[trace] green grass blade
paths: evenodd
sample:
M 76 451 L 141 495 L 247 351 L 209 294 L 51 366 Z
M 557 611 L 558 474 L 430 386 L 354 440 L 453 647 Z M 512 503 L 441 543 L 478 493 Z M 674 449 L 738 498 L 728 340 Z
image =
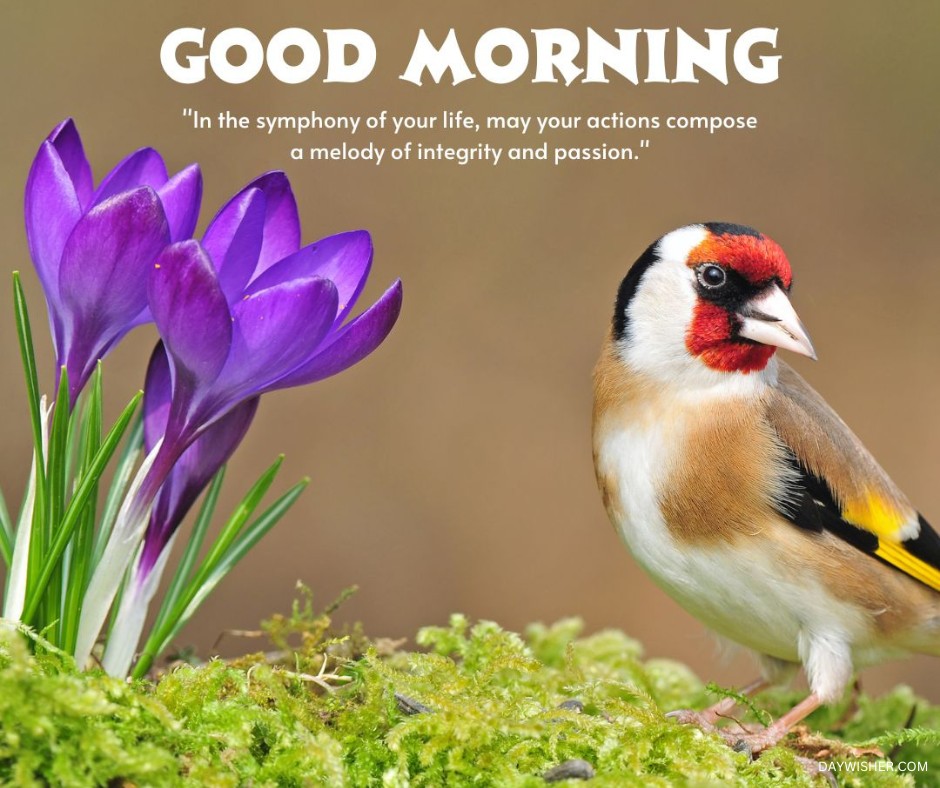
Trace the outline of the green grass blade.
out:
M 136 419 L 120 455 L 106 498 L 101 520 L 95 541 L 92 560 L 92 567 L 97 566 L 103 553 L 117 517 L 123 499 L 134 474 L 135 467 L 143 449 L 143 419 L 141 413 Z
M 296 484 L 283 495 L 256 520 L 244 530 L 221 558 L 213 569 L 209 579 L 213 586 L 227 574 L 290 509 L 308 485 L 310 480 L 305 478 Z
M 197 592 L 216 564 L 224 554 L 260 503 L 275 479 L 283 460 L 283 454 L 263 473 L 250 489 L 229 518 L 199 566 L 194 576 L 190 578 L 188 572 L 181 580 L 182 590 L 174 592 L 177 599 L 172 603 L 163 602 L 160 613 L 161 623 L 171 622 L 177 619 L 193 594 Z M 154 631 L 160 627 L 154 625 Z
M 14 530 L 5 497 L 0 489 L 0 552 L 6 566 L 8 567 L 12 564 L 13 541 Z
M 67 437 L 65 455 L 66 500 L 73 490 L 71 488 L 76 475 L 76 461 L 83 455 L 85 432 L 84 428 L 89 414 L 90 402 L 90 394 L 87 390 L 80 395 L 71 415 Z
M 199 584 L 191 583 L 171 614 L 159 629 L 154 628 L 132 672 L 133 678 L 141 678 L 148 672 L 153 662 L 191 618 L 209 594 L 234 567 L 287 512 L 296 501 L 309 483 L 309 479 L 304 479 L 279 498 L 253 522 L 234 540 Z
M 40 461 L 37 465 L 37 471 L 45 468 L 42 445 L 42 417 L 40 403 L 41 398 L 27 303 L 18 271 L 13 273 L 14 309 L 18 337 L 27 390 L 28 402 L 34 442 Z
M 25 623 L 31 623 L 36 612 L 41 595 L 44 591 L 74 529 L 77 525 L 84 506 L 95 489 L 102 473 L 113 455 L 125 432 L 142 397 L 142 392 L 138 392 L 124 410 L 97 451 L 87 472 L 81 480 L 63 518 L 55 539 L 45 557 L 40 576 L 27 601 L 23 619 Z
M 223 484 L 226 469 L 224 465 L 213 479 L 207 491 L 186 547 L 162 602 L 156 619 L 153 626 L 154 630 L 160 629 L 183 592 L 194 567 L 216 508 L 220 492 Z
M 50 526 L 54 527 L 58 522 L 64 509 L 67 448 L 70 419 L 68 400 L 68 370 L 63 366 L 60 372 L 60 383 L 55 401 L 49 434 L 46 469 L 47 475 L 47 516 Z
M 60 371 L 60 382 L 54 405 L 48 440 L 46 497 L 43 544 L 50 545 L 54 543 L 65 506 L 67 442 L 70 425 L 68 374 L 64 365 Z M 66 562 L 62 560 L 56 564 L 46 587 L 42 603 L 46 622 L 54 622 L 46 637 L 57 646 L 61 646 L 61 603 Z
M 171 639 L 191 617 L 209 594 L 221 581 L 290 509 L 308 485 L 310 479 L 305 479 L 295 485 L 271 505 L 259 518 L 249 525 L 214 566 L 205 579 L 194 592 L 182 613 L 176 628 L 170 634 Z
M 86 426 L 89 414 L 90 396 L 87 389 L 80 394 L 70 417 L 65 453 L 65 502 L 69 500 L 76 483 L 76 463 L 85 453 Z M 63 587 L 68 591 L 73 552 L 71 543 L 67 545 L 63 558 Z M 97 365 L 100 371 L 100 360 Z M 65 596 L 62 603 L 65 605 Z M 82 470 L 78 469 L 79 475 Z
M 244 525 L 259 505 L 275 479 L 284 459 L 282 454 L 259 478 L 239 504 L 222 529 L 203 561 L 193 581 L 198 585 L 213 569 L 215 565 L 225 553 L 236 538 Z
M 71 542 L 70 559 L 66 581 L 62 621 L 61 646 L 71 653 L 75 648 L 82 600 L 89 575 L 94 544 L 94 528 L 96 517 L 98 484 L 95 480 L 94 488 L 81 515 Z M 87 473 L 101 444 L 102 416 L 102 378 L 100 362 L 93 377 L 92 385 L 83 414 L 83 420 L 79 442 L 80 449 L 78 479 L 83 478 Z
M 45 525 L 45 508 L 46 504 L 45 493 L 45 474 L 40 465 L 40 458 L 43 452 L 37 451 L 34 458 L 35 462 L 33 478 L 34 492 L 32 502 L 32 511 L 29 517 L 29 525 L 30 533 L 28 543 L 28 551 L 26 581 L 26 598 L 28 599 L 38 582 L 37 578 L 40 576 L 48 547 Z M 37 629 L 44 629 L 49 622 L 44 619 L 39 619 L 32 622 Z M 26 618 L 21 618 L 24 623 Z
M 19 273 L 14 271 L 13 281 L 14 311 L 17 335 L 27 392 L 27 400 L 33 436 L 35 462 L 34 466 L 32 510 L 23 526 L 30 528 L 28 540 L 22 540 L 27 547 L 26 566 L 24 585 L 28 596 L 30 588 L 40 571 L 47 546 L 45 530 L 46 518 L 46 471 L 44 437 L 45 423 L 28 308 Z M 47 622 L 41 620 L 36 622 L 37 627 L 43 628 Z

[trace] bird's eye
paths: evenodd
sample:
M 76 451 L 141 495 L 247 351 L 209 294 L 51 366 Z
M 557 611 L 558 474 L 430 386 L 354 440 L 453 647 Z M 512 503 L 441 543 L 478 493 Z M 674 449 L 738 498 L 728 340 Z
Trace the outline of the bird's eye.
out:
M 708 264 L 697 269 L 697 277 L 700 284 L 704 287 L 710 289 L 720 288 L 727 282 L 727 275 L 724 269 L 718 265 Z

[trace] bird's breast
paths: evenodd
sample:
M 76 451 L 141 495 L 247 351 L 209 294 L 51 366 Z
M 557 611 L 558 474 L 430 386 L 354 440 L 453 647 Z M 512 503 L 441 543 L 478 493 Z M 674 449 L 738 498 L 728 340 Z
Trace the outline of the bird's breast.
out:
M 649 414 L 633 414 L 641 416 L 621 423 L 602 423 L 595 426 L 595 465 L 598 483 L 609 518 L 637 561 L 649 571 L 656 572 L 661 566 L 675 565 L 675 544 L 664 518 L 660 500 L 662 483 L 674 464 L 680 430 L 674 421 L 664 421 Z
M 796 660 L 799 621 L 790 606 L 781 606 L 778 599 L 760 599 L 764 586 L 754 582 L 754 566 L 728 544 L 719 540 L 686 540 L 683 535 L 690 530 L 668 520 L 668 511 L 662 500 L 669 495 L 663 488 L 674 475 L 685 452 L 681 436 L 686 425 L 680 416 L 668 422 L 642 419 L 638 422 L 601 427 L 595 436 L 595 455 L 598 480 L 610 520 L 635 559 L 657 584 L 687 610 L 716 632 L 757 650 L 787 660 Z M 755 621 L 755 605 L 765 613 Z M 709 509 L 708 501 L 703 499 L 700 504 L 703 510 Z

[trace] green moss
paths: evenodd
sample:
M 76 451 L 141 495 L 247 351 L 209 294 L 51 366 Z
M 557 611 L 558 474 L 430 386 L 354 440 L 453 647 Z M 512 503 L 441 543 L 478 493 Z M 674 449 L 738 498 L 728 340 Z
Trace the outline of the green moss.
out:
M 581 759 L 595 768 L 591 786 L 749 785 L 814 785 L 790 748 L 775 748 L 752 762 L 715 737 L 665 719 L 664 710 L 712 703 L 716 697 L 683 665 L 663 660 L 643 660 L 640 644 L 619 632 L 606 631 L 582 638 L 578 620 L 531 626 L 522 637 L 489 622 L 472 623 L 454 615 L 448 627 L 428 627 L 417 634 L 421 652 L 397 651 L 386 643 L 370 643 L 357 631 L 330 640 L 330 613 L 315 614 L 308 598 L 288 615 L 266 622 L 265 630 L 281 653 L 176 667 L 154 683 L 125 684 L 98 673 L 79 674 L 69 659 L 34 637 L 32 651 L 22 634 L 9 630 L 0 641 L 0 783 L 20 785 L 407 786 L 542 786 L 542 773 L 566 760 Z M 929 771 L 916 774 L 918 785 L 940 785 L 940 709 L 917 700 L 906 687 L 877 699 L 861 696 L 815 714 L 809 725 L 826 738 L 800 741 L 829 749 L 843 762 L 880 763 L 874 757 L 854 762 L 840 743 L 876 743 L 895 760 L 926 762 Z M 840 775 L 840 785 L 914 785 L 912 777 L 881 770 Z M 798 697 L 792 693 L 775 692 L 760 700 L 757 706 L 777 715 Z

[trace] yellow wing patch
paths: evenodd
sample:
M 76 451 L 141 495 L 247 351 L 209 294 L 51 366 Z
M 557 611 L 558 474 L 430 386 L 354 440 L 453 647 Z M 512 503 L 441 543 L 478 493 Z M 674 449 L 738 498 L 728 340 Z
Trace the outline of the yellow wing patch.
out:
M 909 521 L 909 515 L 901 512 L 890 502 L 881 496 L 869 490 L 864 498 L 846 502 L 842 514 L 843 518 L 848 522 L 872 533 L 883 539 L 898 542 L 899 533 Z
M 940 570 L 928 564 L 910 553 L 899 543 L 879 539 L 879 546 L 875 554 L 903 571 L 907 574 L 934 589 L 940 592 Z
M 878 545 L 875 554 L 912 577 L 940 592 L 940 570 L 909 552 L 904 545 L 901 533 L 911 522 L 910 515 L 901 512 L 890 501 L 869 490 L 863 499 L 847 502 L 842 515 L 846 521 L 878 536 Z

